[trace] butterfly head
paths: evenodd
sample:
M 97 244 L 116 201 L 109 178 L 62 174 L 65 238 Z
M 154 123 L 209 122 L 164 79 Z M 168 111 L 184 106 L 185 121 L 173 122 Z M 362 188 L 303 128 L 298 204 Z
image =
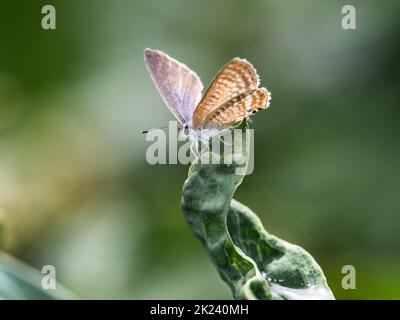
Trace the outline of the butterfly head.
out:
M 220 130 L 219 130 L 215 128 L 201 128 L 195 129 L 190 126 L 191 125 L 185 124 L 181 130 L 180 128 L 180 134 L 182 138 L 192 140 L 190 141 L 199 140 L 203 142 L 206 142 L 213 137 L 219 134 Z
M 199 130 L 196 130 L 192 128 L 187 124 L 185 125 L 184 125 L 180 131 L 180 135 L 183 139 L 187 139 L 193 142 L 194 141 L 199 140 Z
M 183 129 L 183 135 L 187 137 L 188 135 L 189 137 L 190 131 L 189 126 L 187 125 L 185 125 Z

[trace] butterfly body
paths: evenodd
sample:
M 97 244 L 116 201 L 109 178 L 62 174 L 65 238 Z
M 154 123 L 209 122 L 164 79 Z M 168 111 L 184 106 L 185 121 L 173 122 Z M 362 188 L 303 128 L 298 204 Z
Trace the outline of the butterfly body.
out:
M 246 59 L 235 58 L 226 64 L 213 81 L 202 97 L 203 86 L 199 77 L 185 65 L 158 50 L 145 49 L 144 54 L 145 62 L 151 76 L 161 96 L 182 127 L 182 135 L 190 139 L 196 148 L 199 143 L 204 142 L 235 124 L 257 112 L 268 107 L 271 96 L 270 92 L 265 88 L 259 88 L 259 77 L 254 67 Z

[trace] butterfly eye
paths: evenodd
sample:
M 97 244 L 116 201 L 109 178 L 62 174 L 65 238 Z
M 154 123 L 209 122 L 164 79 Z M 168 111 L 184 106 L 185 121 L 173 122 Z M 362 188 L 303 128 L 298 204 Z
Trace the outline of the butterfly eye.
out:
M 186 125 L 183 130 L 183 131 L 185 135 L 189 135 L 189 129 L 187 125 Z

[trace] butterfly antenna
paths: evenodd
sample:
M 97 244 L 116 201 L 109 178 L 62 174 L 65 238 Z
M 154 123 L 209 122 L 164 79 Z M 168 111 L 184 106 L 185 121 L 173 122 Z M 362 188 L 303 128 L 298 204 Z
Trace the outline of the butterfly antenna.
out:
M 146 130 L 141 131 L 142 134 L 145 134 L 151 131 L 156 130 L 168 128 L 168 126 L 161 126 L 163 127 L 155 128 L 154 128 Z

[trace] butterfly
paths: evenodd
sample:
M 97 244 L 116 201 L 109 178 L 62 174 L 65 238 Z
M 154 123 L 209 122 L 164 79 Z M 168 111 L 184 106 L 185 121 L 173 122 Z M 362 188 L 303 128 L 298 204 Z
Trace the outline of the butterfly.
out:
M 249 117 L 260 110 L 265 109 L 270 105 L 271 93 L 264 87 L 259 88 L 260 82 L 258 74 L 250 62 L 240 58 L 234 58 L 221 69 L 203 96 L 203 85 L 198 75 L 184 64 L 174 59 L 162 51 L 145 48 L 144 53 L 145 63 L 153 81 L 165 103 L 180 124 L 184 136 L 191 140 L 194 150 L 198 150 L 199 142 L 204 142 L 223 131 L 229 129 L 234 125 Z

